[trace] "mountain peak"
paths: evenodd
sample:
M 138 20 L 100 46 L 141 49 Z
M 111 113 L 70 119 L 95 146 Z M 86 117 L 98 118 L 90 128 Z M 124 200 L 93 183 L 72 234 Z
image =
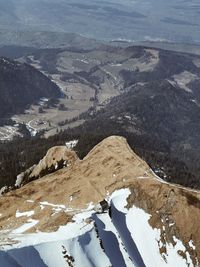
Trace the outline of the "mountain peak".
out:
M 187 264 L 191 261 L 194 266 L 198 266 L 198 261 L 200 257 L 199 244 L 200 196 L 199 191 L 190 190 L 180 186 L 167 183 L 155 175 L 147 164 L 131 150 L 125 138 L 117 136 L 112 136 L 105 139 L 93 148 L 83 160 L 79 160 L 75 153 L 63 146 L 51 148 L 39 164 L 34 167 L 39 179 L 30 182 L 18 189 L 9 192 L 0 198 L 1 216 L 0 226 L 4 233 L 4 241 L 0 240 L 4 245 L 5 241 L 9 243 L 10 235 L 23 232 L 26 237 L 30 233 L 35 233 L 37 238 L 37 231 L 46 232 L 51 232 L 54 237 L 61 227 L 71 227 L 75 222 L 76 228 L 81 223 L 80 227 L 91 228 L 94 222 L 97 228 L 101 226 L 99 220 L 103 215 L 98 215 L 100 207 L 107 206 L 106 201 L 110 203 L 109 213 L 104 216 L 109 216 L 109 225 L 116 220 L 115 216 L 126 214 L 136 213 L 133 224 L 140 221 L 137 214 L 139 210 L 149 218 L 145 222 L 152 231 L 157 232 L 158 241 L 152 240 L 156 245 L 163 264 L 170 259 L 169 252 L 173 250 L 177 257 L 183 259 Z M 59 170 L 55 169 L 55 164 L 61 160 L 71 162 Z M 49 175 L 46 171 L 45 176 L 40 177 L 40 172 L 53 166 Z M 124 235 L 120 225 L 118 226 L 119 235 Z M 140 234 L 144 235 L 144 229 L 140 228 Z M 125 248 L 127 241 L 122 238 Z M 84 211 L 87 217 L 82 217 Z M 130 252 L 129 256 L 135 258 Z
M 19 207 L 23 210 L 31 209 L 29 200 L 33 201 L 31 206 L 35 211 L 35 218 L 39 218 L 42 214 L 38 206 L 44 202 L 52 203 L 56 205 L 63 205 L 78 209 L 86 207 L 90 203 L 98 203 L 115 190 L 119 188 L 127 187 L 137 178 L 149 178 L 153 176 L 151 171 L 146 163 L 137 156 L 130 148 L 125 138 L 117 136 L 112 136 L 105 139 L 93 148 L 83 160 L 79 160 L 75 152 L 70 150 L 63 146 L 51 148 L 43 159 L 37 165 L 32 167 L 29 172 L 24 172 L 25 176 L 22 180 L 22 187 L 16 190 L 11 191 L 3 196 L 0 200 L 3 206 L 8 205 L 11 213 L 10 215 L 15 218 L 15 213 Z M 41 220 L 38 226 L 40 230 L 50 230 Z M 52 221 L 51 215 L 53 210 L 49 209 L 45 216 Z M 6 219 L 4 222 L 4 216 L 2 216 L 2 227 L 6 227 Z M 61 162 L 63 168 L 57 169 Z M 13 220 L 14 224 L 18 226 L 17 220 Z M 92 195 L 87 193 L 92 191 Z

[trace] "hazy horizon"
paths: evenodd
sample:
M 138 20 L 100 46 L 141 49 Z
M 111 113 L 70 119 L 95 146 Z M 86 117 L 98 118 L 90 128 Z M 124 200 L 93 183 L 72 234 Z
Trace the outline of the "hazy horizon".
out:
M 167 1 L 145 0 L 141 1 L 137 0 L 124 0 L 126 1 L 119 0 L 115 1 L 111 0 L 102 1 L 98 0 L 91 1 L 87 0 L 83 1 L 77 0 L 58 0 L 60 1 L 52 0 L 17 0 L 7 0 L 9 1 L 0 0 L 0 31 L 10 31 L 14 30 L 21 31 L 42 31 L 71 32 L 78 33 L 93 38 L 110 40 L 115 39 L 125 39 L 133 41 L 151 40 L 160 41 L 167 41 L 191 43 L 200 43 L 200 4 L 197 0 L 193 0 L 189 2 L 184 0 L 171 0 Z

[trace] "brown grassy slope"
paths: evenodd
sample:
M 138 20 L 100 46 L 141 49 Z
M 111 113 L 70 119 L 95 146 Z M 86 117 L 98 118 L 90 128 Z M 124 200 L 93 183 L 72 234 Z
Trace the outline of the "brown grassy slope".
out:
M 152 227 L 161 228 L 166 227 L 162 232 L 162 243 L 173 242 L 173 236 L 175 236 L 183 241 L 187 245 L 191 238 L 196 246 L 196 252 L 191 252 L 200 259 L 200 193 L 198 192 L 175 185 L 165 183 L 161 181 L 153 174 L 148 165 L 133 152 L 128 145 L 125 139 L 121 137 L 113 136 L 104 140 L 99 144 L 82 160 L 76 160 L 73 164 L 54 173 L 29 183 L 17 190 L 8 193 L 0 198 L 0 224 L 1 228 L 6 229 L 16 227 L 22 224 L 27 218 L 24 217 L 16 219 L 15 215 L 17 208 L 22 212 L 33 209 L 35 213 L 32 218 L 41 220 L 32 230 L 52 231 L 71 220 L 71 214 L 61 211 L 59 214 L 52 216 L 53 211 L 51 207 L 46 207 L 41 211 L 40 204 L 41 201 L 48 201 L 49 203 L 60 204 L 78 209 L 86 207 L 88 203 L 92 202 L 97 203 L 104 198 L 109 191 L 110 195 L 114 190 L 125 187 L 129 187 L 132 193 L 128 200 L 128 206 L 136 205 L 152 215 L 150 222 Z M 27 200 L 33 200 L 34 202 L 27 202 Z M 69 200 L 72 195 L 72 201 Z M 163 246 L 160 250 L 164 250 Z M 188 247 L 188 250 L 192 249 Z

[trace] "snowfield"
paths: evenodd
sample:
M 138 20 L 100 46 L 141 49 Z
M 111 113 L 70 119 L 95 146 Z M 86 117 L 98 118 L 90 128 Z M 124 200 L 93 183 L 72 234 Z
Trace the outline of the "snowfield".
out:
M 27 223 L 15 230 L 9 233 L 9 238 L 18 242 L 13 244 L 1 246 L 0 257 L 0 266 L 5 267 L 67 267 L 111 267 L 109 266 L 119 267 L 193 267 L 189 254 L 186 253 L 186 260 L 178 254 L 178 250 L 186 251 L 181 241 L 174 237 L 176 245 L 166 244 L 167 253 L 165 254 L 165 258 L 160 254 L 158 242 L 160 239 L 160 230 L 152 228 L 148 222 L 151 216 L 142 210 L 134 206 L 130 210 L 126 209 L 127 199 L 130 193 L 129 189 L 116 190 L 109 198 L 110 210 L 103 213 L 95 212 L 95 207 L 91 202 L 87 209 L 78 212 L 73 218 L 73 222 L 59 228 L 57 232 L 48 233 L 40 232 L 32 234 L 25 234 L 24 231 L 37 224 L 36 220 L 31 219 L 33 211 L 21 213 L 17 210 L 16 217 L 27 216 Z M 66 207 L 53 205 L 52 208 L 64 209 Z M 41 205 L 52 205 L 47 202 L 42 202 Z M 191 247 L 194 244 L 190 241 Z

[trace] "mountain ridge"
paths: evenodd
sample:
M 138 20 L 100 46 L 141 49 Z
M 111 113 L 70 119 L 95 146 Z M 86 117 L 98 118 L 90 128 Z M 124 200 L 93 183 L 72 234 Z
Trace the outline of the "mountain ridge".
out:
M 19 114 L 13 118 L 18 122 L 25 122 L 32 136 L 38 133 L 39 138 L 35 138 L 35 143 L 33 147 L 31 139 L 24 140 L 23 144 L 18 140 L 7 145 L 2 143 L 1 147 L 7 157 L 1 157 L 3 167 L 0 173 L 2 178 L 0 182 L 1 186 L 14 184 L 15 176 L 27 169 L 43 156 L 47 149 L 55 145 L 63 145 L 66 140 L 79 139 L 77 150 L 81 159 L 99 141 L 108 136 L 117 134 L 126 137 L 130 145 L 140 156 L 146 160 L 156 173 L 166 180 L 199 189 L 199 160 L 198 155 L 200 148 L 198 136 L 200 131 L 199 124 L 199 106 L 200 61 L 199 56 L 181 53 L 165 51 L 161 49 L 142 47 L 121 48 L 104 45 L 95 50 L 60 49 L 40 49 L 36 51 L 25 51 L 24 57 L 18 60 L 32 65 L 51 79 L 61 88 L 66 97 L 62 99 L 52 108 L 48 108 L 49 104 L 42 103 L 29 109 L 26 114 Z M 6 166 L 10 164 L 7 158 L 12 158 L 15 164 L 11 166 L 10 171 L 5 173 Z M 7 137 L 13 138 L 4 133 L 6 129 L 2 129 L 2 141 Z M 11 156 L 16 147 L 18 156 Z M 26 156 L 29 149 L 33 152 L 30 157 Z M 35 153 L 35 144 L 38 148 L 38 153 Z
M 170 243 L 175 248 L 180 239 L 183 243 L 185 248 L 176 252 L 189 263 L 189 259 L 193 262 L 191 266 L 198 266 L 199 255 L 199 236 L 200 196 L 199 191 L 192 190 L 179 186 L 167 183 L 156 176 L 145 162 L 136 155 L 130 148 L 124 138 L 117 136 L 113 136 L 104 140 L 91 150 L 91 151 L 83 160 L 79 160 L 70 166 L 62 168 L 39 179 L 35 180 L 16 190 L 10 192 L 0 197 L 1 229 L 7 236 L 7 242 L 13 246 L 16 241 L 20 246 L 20 239 L 14 233 L 19 231 L 23 234 L 23 225 L 29 223 L 24 229 L 25 233 L 22 236 L 29 238 L 29 233 L 35 233 L 36 237 L 38 231 L 51 233 L 57 231 L 63 225 L 73 225 L 73 218 L 86 209 L 86 213 L 90 210 L 94 217 L 86 217 L 85 222 L 87 227 L 91 227 L 90 221 L 95 217 L 97 221 L 95 209 L 103 199 L 108 197 L 113 194 L 119 196 L 119 200 L 113 206 L 111 201 L 111 215 L 120 216 L 120 214 L 116 215 L 116 205 L 120 205 L 121 212 L 125 212 L 122 203 L 122 196 L 118 195 L 118 190 L 130 190 L 130 193 L 123 191 L 126 195 L 127 203 L 126 208 L 131 212 L 133 205 L 150 215 L 149 220 L 149 224 L 152 229 L 160 229 L 159 249 L 161 257 L 167 261 L 169 245 Z M 193 242 L 195 249 L 191 247 L 190 242 Z M 2 239 L 1 244 L 6 243 Z M 9 242 L 9 235 L 11 239 Z

